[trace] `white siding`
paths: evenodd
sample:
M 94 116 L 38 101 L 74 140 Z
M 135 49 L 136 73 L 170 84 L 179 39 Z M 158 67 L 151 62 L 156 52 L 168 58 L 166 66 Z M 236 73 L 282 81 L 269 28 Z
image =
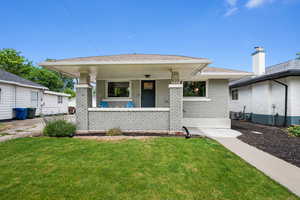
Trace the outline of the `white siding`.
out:
M 17 86 L 10 84 L 6 84 L 0 83 L 0 87 L 2 90 L 1 100 L 0 105 L 0 120 L 11 119 L 14 117 L 13 114 L 13 108 L 24 108 L 33 107 L 37 108 L 36 115 L 39 115 L 41 110 L 41 104 L 43 96 L 43 94 L 42 90 L 35 89 Z M 34 91 L 38 92 L 38 102 L 33 105 L 31 101 L 31 92 Z
M 271 113 L 271 86 L 268 80 L 264 82 L 256 83 L 252 85 L 252 112 L 256 114 L 261 114 L 270 115 Z
M 251 101 L 252 97 L 252 87 L 250 86 L 244 86 L 246 87 L 242 87 L 238 88 L 238 99 L 236 100 L 232 100 L 231 92 L 230 95 L 230 111 L 238 112 L 242 112 L 245 105 L 245 112 L 247 113 L 251 113 L 252 111 L 252 105 Z
M 63 101 L 60 105 L 58 102 L 58 97 L 57 95 L 49 94 L 44 94 L 44 99 L 43 114 L 46 115 L 61 114 L 68 113 L 68 109 L 69 101 L 68 97 L 66 97 L 62 96 L 63 100 Z
M 300 116 L 300 77 L 289 77 L 288 79 L 289 87 L 288 100 L 288 112 L 290 116 Z
M 43 98 L 43 94 L 42 90 L 35 89 L 22 87 L 16 87 L 16 107 L 19 108 L 25 108 L 32 107 L 37 109 L 36 111 L 36 115 L 40 115 L 41 113 L 41 103 Z M 31 102 L 31 92 L 33 91 L 38 92 L 38 101 L 36 105 L 32 105 L 34 104 Z
M 271 105 L 269 105 L 269 106 L 271 110 L 271 114 L 274 115 L 278 114 L 282 116 L 284 116 L 285 108 L 285 88 L 284 86 L 277 83 L 273 81 L 269 83 L 271 84 Z M 279 81 L 284 83 L 287 82 L 283 79 L 281 79 L 277 81 Z
M 1 92 L 0 107 L 0 120 L 11 119 L 13 118 L 13 113 L 12 109 L 13 109 L 15 105 L 14 100 L 14 93 L 15 87 L 12 85 L 0 83 Z
M 230 111 L 239 112 L 243 111 L 243 106 L 246 105 L 246 113 L 262 114 L 267 115 L 276 115 L 277 113 L 282 116 L 284 115 L 285 103 L 285 87 L 273 81 L 266 81 L 254 84 L 250 86 L 238 87 L 239 95 L 239 100 L 230 100 Z M 288 84 L 288 116 L 300 116 L 300 77 L 290 77 L 286 78 L 278 79 L 278 81 Z

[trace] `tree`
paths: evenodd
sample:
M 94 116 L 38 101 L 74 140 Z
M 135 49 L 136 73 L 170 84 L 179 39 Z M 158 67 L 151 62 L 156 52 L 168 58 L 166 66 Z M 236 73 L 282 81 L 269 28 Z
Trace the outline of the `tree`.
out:
M 21 55 L 21 52 L 15 50 L 15 49 L 6 48 L 4 49 L 0 49 L 0 69 L 4 70 L 17 75 L 24 78 L 40 84 L 47 87 L 51 90 L 61 92 L 68 88 L 74 89 L 74 84 L 73 79 L 63 75 L 60 73 L 40 67 L 34 66 L 32 62 L 27 60 L 24 56 Z
M 300 60 L 300 52 L 295 55 L 299 56 L 296 58 Z
M 28 73 L 31 69 L 31 67 L 32 63 L 25 59 L 25 57 L 21 56 L 21 52 L 19 52 L 13 49 L 7 48 L 3 49 L 0 49 L 0 68 L 4 70 L 12 73 L 22 77 L 22 76 L 24 73 Z
M 66 88 L 64 91 L 64 93 L 72 95 L 69 97 L 70 99 L 75 97 L 76 96 L 76 92 L 72 89 L 70 88 Z
M 49 70 L 42 68 L 37 68 L 35 67 L 28 73 L 24 75 L 24 78 L 40 84 L 44 86 L 49 88 L 49 90 L 55 91 L 59 92 L 63 90 L 64 83 L 57 74 Z

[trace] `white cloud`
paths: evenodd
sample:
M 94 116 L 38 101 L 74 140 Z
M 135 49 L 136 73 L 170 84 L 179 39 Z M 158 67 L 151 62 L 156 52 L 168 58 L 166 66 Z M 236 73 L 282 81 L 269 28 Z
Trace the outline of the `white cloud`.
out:
M 225 14 L 223 15 L 227 17 L 232 15 L 236 13 L 238 9 L 236 5 L 237 5 L 237 1 L 239 0 L 225 0 L 227 4 L 227 10 Z
M 237 7 L 233 7 L 233 8 L 228 9 L 226 13 L 223 15 L 227 17 L 228 16 L 230 16 L 236 13 L 238 9 Z
M 226 1 L 229 5 L 233 7 L 234 6 L 237 4 L 237 0 L 226 0 Z
M 246 3 L 246 7 L 252 9 L 250 8 L 255 8 L 263 5 L 263 4 L 272 2 L 272 0 L 250 0 Z

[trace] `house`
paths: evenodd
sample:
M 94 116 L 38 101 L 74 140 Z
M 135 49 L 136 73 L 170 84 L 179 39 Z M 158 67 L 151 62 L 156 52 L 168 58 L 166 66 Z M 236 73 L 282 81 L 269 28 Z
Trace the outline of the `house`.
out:
M 50 91 L 46 90 L 45 92 L 44 90 L 44 103 L 42 109 L 44 115 L 65 114 L 67 114 L 68 113 L 69 101 L 70 94 L 63 93 Z
M 241 117 L 245 116 L 253 122 L 262 124 L 283 126 L 290 125 L 299 125 L 300 123 L 300 69 L 300 59 L 295 59 L 265 68 L 265 50 L 261 47 L 256 47 L 255 51 L 252 55 L 254 76 L 252 77 L 244 78 L 230 83 L 231 100 L 230 101 L 230 109 L 233 113 L 234 117 L 236 112 Z
M 0 120 L 14 119 L 13 108 L 36 108 L 36 115 L 45 114 L 52 114 L 67 113 L 67 109 L 68 99 L 66 96 L 70 96 L 68 94 L 58 93 L 54 93 L 48 90 L 48 88 L 41 85 L 25 79 L 13 74 L 0 69 Z M 45 110 L 43 109 L 43 105 L 45 105 Z M 61 100 L 59 99 L 64 98 Z
M 111 128 L 119 128 L 125 131 L 166 132 L 182 132 L 182 126 L 195 127 L 230 128 L 229 110 L 228 106 L 229 102 L 229 80 L 238 79 L 251 74 L 241 71 L 210 67 L 206 67 L 212 62 L 208 59 L 183 56 L 169 55 L 145 54 L 123 54 L 121 55 L 84 57 L 49 61 L 40 63 L 39 65 L 62 73 L 70 76 L 79 78 L 79 83 L 76 87 L 76 117 L 78 130 L 84 132 L 100 132 L 105 131 Z M 96 97 L 97 107 L 92 107 L 92 90 L 91 83 L 96 84 Z

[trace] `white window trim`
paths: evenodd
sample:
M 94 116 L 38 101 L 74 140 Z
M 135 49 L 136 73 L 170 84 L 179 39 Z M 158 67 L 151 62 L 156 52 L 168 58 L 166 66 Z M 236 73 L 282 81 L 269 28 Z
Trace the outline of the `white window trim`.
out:
M 185 97 L 184 96 L 183 101 L 198 101 L 207 102 L 211 101 L 211 99 L 206 97 Z
M 186 80 L 182 82 L 205 82 L 205 87 L 206 85 L 205 89 L 206 91 L 204 92 L 206 92 L 205 96 L 201 97 L 193 96 L 183 96 L 183 101 L 211 101 L 211 100 L 208 95 L 209 91 L 208 90 L 209 81 L 207 80 Z
M 33 90 L 32 89 L 30 95 L 31 107 L 34 101 L 35 103 L 36 101 L 36 105 L 33 106 L 36 108 L 38 108 L 39 102 L 39 91 Z M 33 101 L 32 97 L 32 93 L 36 93 L 37 95 L 36 96 L 36 100 Z
M 237 89 L 232 89 L 230 94 L 232 102 L 233 101 L 238 101 L 239 99 L 239 90 Z M 233 99 L 233 92 L 236 91 L 237 91 L 237 99 Z
M 63 97 L 61 96 L 57 96 L 58 99 L 57 100 L 58 104 L 63 104 Z M 61 98 L 61 102 L 60 100 Z
M 0 105 L 2 102 L 3 91 L 2 88 L 0 88 Z
M 131 80 L 106 80 L 105 83 L 105 98 L 101 100 L 103 101 L 132 101 L 132 84 Z M 111 82 L 129 82 L 129 97 L 108 97 L 108 83 Z

